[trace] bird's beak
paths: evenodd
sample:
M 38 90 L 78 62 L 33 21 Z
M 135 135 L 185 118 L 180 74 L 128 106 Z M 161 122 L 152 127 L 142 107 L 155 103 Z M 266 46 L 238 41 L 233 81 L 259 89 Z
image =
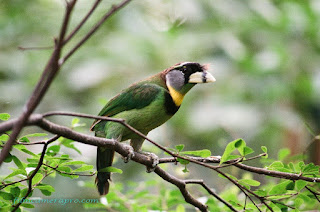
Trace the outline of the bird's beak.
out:
M 216 80 L 209 72 L 205 71 L 201 72 L 199 72 L 193 73 L 191 76 L 190 74 L 189 81 L 187 82 L 192 83 L 206 83 L 215 82 Z

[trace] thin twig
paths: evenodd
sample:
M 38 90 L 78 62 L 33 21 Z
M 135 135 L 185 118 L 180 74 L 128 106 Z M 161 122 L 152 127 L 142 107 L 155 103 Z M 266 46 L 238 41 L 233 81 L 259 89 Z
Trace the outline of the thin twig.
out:
M 97 173 L 95 172 L 91 173 L 93 174 L 82 174 L 70 173 L 58 170 L 59 166 L 54 167 L 46 164 L 44 163 L 43 165 L 48 167 L 56 171 L 57 172 L 59 172 L 61 174 L 71 175 L 82 176 L 93 176 Z
M 205 212 L 208 211 L 207 206 L 203 204 L 199 201 L 190 195 L 190 194 L 186 188 L 186 183 L 182 180 L 179 179 L 165 171 L 158 166 L 157 166 L 154 171 L 157 174 L 163 179 L 178 187 L 181 193 L 185 199 L 185 201 L 193 205 L 199 209 L 200 210 Z
M 111 8 L 98 22 L 80 41 L 62 58 L 61 57 L 60 63 L 61 65 L 65 63 L 74 53 L 77 50 L 96 32 L 105 21 L 119 10 L 128 4 L 131 0 L 125 0 L 123 1 L 117 5 L 112 6 Z
M 308 186 L 305 186 L 306 189 L 314 195 L 318 202 L 320 202 L 320 200 L 318 196 L 320 195 L 320 193 L 315 192 L 311 190 Z
M 216 199 L 224 204 L 232 211 L 237 211 L 232 205 L 223 199 L 212 189 L 206 184 L 205 184 L 203 180 L 185 180 L 183 181 L 187 184 L 197 184 L 201 185 L 204 189 L 206 189 L 208 193 L 215 197 Z
M 95 10 L 99 4 L 100 4 L 101 0 L 96 0 L 93 5 L 92 7 L 87 14 L 73 30 L 65 39 L 64 41 L 64 45 L 70 41 L 73 37 L 81 28 L 86 22 Z
M 31 50 L 47 50 L 52 49 L 55 47 L 53 46 L 39 47 L 23 47 L 19 46 L 18 49 L 22 51 Z
M 47 148 L 49 144 L 57 140 L 60 136 L 61 135 L 56 135 L 47 141 L 44 145 L 39 161 L 37 167 L 35 168 L 30 176 L 29 175 L 27 179 L 28 181 L 28 190 L 24 197 L 21 199 L 24 199 L 28 197 L 28 196 L 32 191 L 33 186 L 32 185 L 32 181 L 34 177 L 37 173 L 41 167 L 43 163 L 44 158 L 46 151 Z M 16 211 L 22 203 L 22 201 L 19 202 L 19 203 L 15 205 L 13 211 Z
M 68 1 L 65 14 L 59 35 L 59 39 L 56 41 L 54 50 L 43 72 L 41 77 L 36 86 L 31 96 L 28 100 L 24 107 L 22 114 L 19 116 L 18 121 L 14 127 L 9 139 L 6 143 L 2 150 L 0 154 L 0 166 L 7 156 L 21 131 L 30 116 L 36 108 L 45 94 L 53 80 L 60 68 L 58 62 L 62 48 L 63 44 L 64 37 L 68 26 L 71 13 L 76 2 L 76 0 L 73 0 L 69 3 Z

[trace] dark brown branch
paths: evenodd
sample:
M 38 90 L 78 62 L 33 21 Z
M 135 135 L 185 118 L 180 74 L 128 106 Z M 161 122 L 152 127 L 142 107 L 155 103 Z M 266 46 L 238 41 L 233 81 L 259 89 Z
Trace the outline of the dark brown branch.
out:
M 303 176 L 300 174 L 281 172 L 258 167 L 249 166 L 242 163 L 235 163 L 235 160 L 232 160 L 225 163 L 232 163 L 232 165 L 244 170 L 247 171 L 254 173 L 259 174 L 280 178 L 291 180 L 303 180 L 309 182 L 315 182 L 319 183 L 320 182 L 320 178 L 315 178 Z M 196 160 L 205 163 L 220 163 L 220 159 L 216 157 L 212 158 L 211 157 L 207 158 L 193 157 L 189 157 L 193 160 Z M 160 163 L 174 163 L 178 161 L 175 157 L 171 157 L 169 158 L 161 158 L 159 162 Z M 244 162 L 258 157 L 256 156 L 252 157 L 242 161 Z
M 48 167 L 60 173 L 61 174 L 71 175 L 84 176 L 93 176 L 97 173 L 95 172 L 94 172 L 91 174 L 84 174 L 70 173 L 58 170 L 58 168 L 59 166 L 54 167 L 46 164 L 43 164 L 43 165 Z
M 123 1 L 117 5 L 112 6 L 111 8 L 98 22 L 80 41 L 62 58 L 61 59 L 60 64 L 62 65 L 66 61 L 73 55 L 75 51 L 79 49 L 92 35 L 96 32 L 105 21 L 119 10 L 128 4 L 131 0 L 125 0 Z
M 12 132 L 8 141 L 2 150 L 0 154 L 0 166 L 5 159 L 9 153 L 13 145 L 29 117 L 36 108 L 40 102 L 60 68 L 58 62 L 62 48 L 63 44 L 64 37 L 67 29 L 71 13 L 76 2 L 76 0 L 73 0 L 69 3 L 68 1 L 65 14 L 59 35 L 59 39 L 56 41 L 54 50 L 44 70 L 42 75 L 35 88 L 31 96 L 25 105 L 22 113 L 18 119 L 19 120 L 14 127 Z
M 203 180 L 185 180 L 184 182 L 187 184 L 197 184 L 201 185 L 204 189 L 206 189 L 207 192 L 213 196 L 219 201 L 226 205 L 231 211 L 237 211 L 232 205 L 223 199 L 212 189 L 206 184 L 205 184 Z
M 44 145 L 39 161 L 37 166 L 30 176 L 27 178 L 28 182 L 28 190 L 24 197 L 21 199 L 23 200 L 27 198 L 32 191 L 33 190 L 32 181 L 34 177 L 41 167 L 43 163 L 44 158 L 46 151 L 47 148 L 49 144 L 57 140 L 60 136 L 58 134 L 47 141 Z M 19 203 L 15 205 L 13 211 L 16 211 L 22 203 L 24 201 L 20 201 Z
M 60 112 L 53 112 L 51 113 L 47 113 L 43 115 L 37 114 L 31 116 L 27 124 L 32 125 L 36 125 L 47 131 L 79 142 L 96 146 L 106 146 L 109 148 L 113 149 L 123 156 L 127 156 L 129 154 L 128 149 L 123 146 L 120 142 L 116 142 L 113 140 L 90 136 L 76 132 L 66 127 L 52 123 L 44 118 L 54 115 L 66 115 L 105 120 L 118 122 L 130 127 L 121 119 L 117 119 L 106 117 L 93 116 L 84 114 L 80 114 Z M 192 157 L 186 157 L 175 154 L 173 158 L 166 158 L 159 160 L 162 162 L 176 162 L 176 158 L 181 158 L 189 161 L 209 168 L 214 170 L 225 177 L 239 188 L 256 206 L 258 210 L 260 210 L 256 204 L 250 196 L 251 195 L 258 199 L 272 212 L 272 208 L 264 201 L 270 201 L 264 197 L 260 197 L 248 189 L 242 186 L 236 181 L 235 181 L 222 172 L 217 166 L 211 166 L 206 163 L 219 163 L 220 159 L 217 157 L 202 158 Z M 300 179 L 311 182 L 315 182 L 320 181 L 320 178 L 314 178 L 304 177 L 300 175 L 290 173 L 286 173 L 268 170 L 261 168 L 252 167 L 239 163 L 241 161 L 233 160 L 226 163 L 232 163 L 232 165 L 243 169 L 257 173 L 261 173 L 275 177 L 291 179 L 288 175 L 296 177 L 293 179 Z M 194 203 L 193 199 L 188 196 L 191 194 L 184 192 L 185 186 L 177 181 L 176 178 L 171 178 L 168 173 L 165 180 L 173 179 L 172 184 L 177 185 L 187 201 L 192 204 Z M 150 167 L 152 163 L 151 159 L 143 155 L 136 153 L 132 160 Z M 18 120 L 11 120 L 0 125 L 0 132 L 10 130 Z M 260 155 L 247 159 L 254 159 L 260 157 Z M 133 132 L 136 132 L 134 128 Z
M 320 196 L 320 193 L 315 192 L 312 190 L 307 186 L 305 186 L 306 189 L 314 195 L 318 202 L 320 202 L 320 200 L 318 196 Z
M 83 143 L 96 146 L 108 146 L 108 148 L 114 148 L 116 142 L 113 140 L 90 136 L 84 134 L 78 133 L 66 127 L 59 125 L 53 123 L 43 118 L 54 115 L 65 115 L 96 119 L 107 120 L 112 121 L 123 122 L 123 119 L 116 119 L 107 117 L 103 117 L 91 115 L 73 113 L 59 112 L 53 112 L 51 113 L 47 113 L 43 115 L 37 114 L 32 115 L 29 119 L 27 123 L 29 125 L 37 125 L 51 133 L 58 134 L 64 137 L 72 139 L 77 141 Z M 249 166 L 241 163 L 236 163 L 232 165 L 241 169 L 255 173 L 279 178 L 283 178 L 293 180 L 302 180 L 310 182 L 320 182 L 320 178 L 316 178 L 306 177 L 299 174 L 281 172 L 277 171 L 270 170 L 263 168 Z M 209 168 L 216 169 L 216 166 L 211 166 L 205 163 L 220 163 L 220 159 L 216 157 L 203 158 L 195 157 L 183 157 L 179 155 L 175 154 L 170 151 L 165 152 L 171 153 L 175 156 L 171 158 L 164 158 L 160 159 L 160 163 L 173 162 L 177 162 L 176 158 L 181 158 L 192 162 L 196 161 L 199 165 L 204 165 Z M 14 119 L 0 124 L 0 134 L 9 130 L 12 129 L 18 120 Z M 161 146 L 157 144 L 162 149 L 166 150 L 166 148 Z M 143 137 L 148 138 L 142 134 L 138 134 Z M 156 144 L 155 142 L 150 139 L 149 140 Z
M 173 184 L 178 187 L 181 193 L 185 199 L 185 201 L 193 205 L 198 208 L 202 211 L 208 211 L 207 206 L 203 204 L 190 195 L 190 194 L 186 188 L 186 183 L 182 180 L 179 179 L 165 171 L 158 166 L 157 166 L 154 171 L 157 174 L 163 179 L 172 184 Z
M 99 4 L 100 4 L 101 0 L 96 0 L 93 5 L 92 7 L 87 14 L 73 30 L 65 39 L 64 41 L 64 45 L 70 41 L 73 37 L 81 28 L 86 22 L 95 10 Z
M 38 47 L 25 47 L 19 46 L 18 49 L 22 51 L 31 50 L 47 50 L 52 49 L 55 47 L 53 46 Z

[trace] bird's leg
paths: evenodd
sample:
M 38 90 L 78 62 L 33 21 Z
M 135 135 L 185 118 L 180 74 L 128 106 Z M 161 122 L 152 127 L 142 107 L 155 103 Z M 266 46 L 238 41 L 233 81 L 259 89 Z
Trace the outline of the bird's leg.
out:
M 134 151 L 138 152 L 147 156 L 152 160 L 152 164 L 151 167 L 147 167 L 147 171 L 148 173 L 153 172 L 155 168 L 159 163 L 159 158 L 156 154 L 152 153 L 146 152 L 141 151 L 142 143 L 143 145 L 144 140 L 143 138 L 139 138 L 137 139 L 131 139 L 130 144 L 133 147 Z
M 126 149 L 129 153 L 126 157 L 123 157 L 124 162 L 127 163 L 128 163 L 129 159 L 130 161 L 131 159 L 134 155 L 134 149 L 131 145 L 125 144 L 123 144 Z
M 159 164 L 159 157 L 155 154 L 150 152 L 146 152 L 140 151 L 139 153 L 143 154 L 147 156 L 152 160 L 152 165 L 150 166 L 152 167 L 148 166 L 146 168 L 147 173 L 153 172 L 158 164 Z

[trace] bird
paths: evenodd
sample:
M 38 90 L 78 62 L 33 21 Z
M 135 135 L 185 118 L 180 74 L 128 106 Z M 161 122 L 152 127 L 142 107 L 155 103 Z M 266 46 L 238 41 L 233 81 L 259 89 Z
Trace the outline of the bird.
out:
M 194 62 L 180 62 L 150 77 L 135 83 L 123 90 L 117 95 L 107 102 L 107 103 L 97 116 L 103 116 L 123 119 L 128 124 L 145 135 L 146 135 L 152 130 L 158 127 L 170 119 L 179 109 L 186 93 L 197 84 L 215 82 L 215 78 L 207 70 L 209 65 L 204 65 Z M 115 139 L 120 142 L 130 140 L 130 145 L 135 152 L 140 152 L 144 139 L 119 123 L 103 120 L 95 120 L 90 129 L 95 132 L 95 136 L 110 139 Z M 99 171 L 108 167 L 112 166 L 115 150 L 103 147 L 97 147 L 97 157 L 96 162 L 97 174 L 96 181 L 98 192 L 102 195 L 108 194 L 111 177 L 111 172 Z

